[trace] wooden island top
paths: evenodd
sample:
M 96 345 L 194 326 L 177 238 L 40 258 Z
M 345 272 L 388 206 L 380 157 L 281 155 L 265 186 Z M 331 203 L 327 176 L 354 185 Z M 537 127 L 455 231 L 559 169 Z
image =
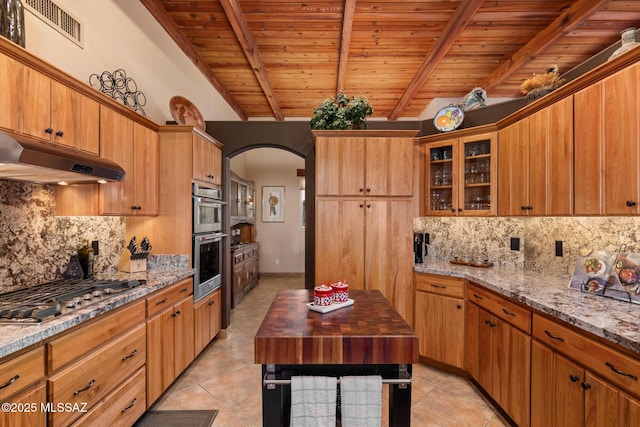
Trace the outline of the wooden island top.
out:
M 418 337 L 412 329 L 378 290 L 350 290 L 350 296 L 354 301 L 353 305 L 323 314 L 309 309 L 306 304 L 312 300 L 312 291 L 302 290 L 278 291 L 255 337 L 255 364 L 302 364 L 306 365 L 325 364 L 410 364 L 418 362 Z

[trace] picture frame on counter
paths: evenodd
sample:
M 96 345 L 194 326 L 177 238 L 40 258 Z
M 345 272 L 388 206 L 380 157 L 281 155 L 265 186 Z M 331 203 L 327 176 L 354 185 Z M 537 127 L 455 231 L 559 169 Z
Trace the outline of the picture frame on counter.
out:
M 262 186 L 262 222 L 284 222 L 285 218 L 285 186 Z

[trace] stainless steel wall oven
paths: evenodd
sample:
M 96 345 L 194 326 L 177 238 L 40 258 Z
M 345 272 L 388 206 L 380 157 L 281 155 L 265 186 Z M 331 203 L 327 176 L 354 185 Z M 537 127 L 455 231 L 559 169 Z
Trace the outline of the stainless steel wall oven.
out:
M 222 233 L 222 211 L 224 204 L 221 200 L 222 194 L 221 189 L 214 187 L 204 187 L 194 183 L 192 187 L 193 213 L 193 265 L 195 269 L 194 284 L 194 300 L 198 300 L 204 297 L 222 285 L 222 257 L 223 239 L 226 235 Z

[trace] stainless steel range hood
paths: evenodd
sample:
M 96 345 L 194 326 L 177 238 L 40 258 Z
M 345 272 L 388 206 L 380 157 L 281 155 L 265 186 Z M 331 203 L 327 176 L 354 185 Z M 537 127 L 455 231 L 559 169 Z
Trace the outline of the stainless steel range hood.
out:
M 0 179 L 21 181 L 45 184 L 56 184 L 64 181 L 69 184 L 82 183 L 92 183 L 108 181 L 123 181 L 125 176 L 124 169 L 114 162 L 89 154 L 84 154 L 43 143 L 24 140 L 18 141 L 7 133 L 0 132 Z

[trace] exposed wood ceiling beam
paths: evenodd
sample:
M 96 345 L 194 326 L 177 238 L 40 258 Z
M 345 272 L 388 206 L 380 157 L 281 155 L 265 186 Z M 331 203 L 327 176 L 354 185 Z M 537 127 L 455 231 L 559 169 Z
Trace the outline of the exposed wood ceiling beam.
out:
M 220 0 L 229 21 L 250 65 L 273 112 L 275 119 L 281 121 L 285 119 L 275 95 L 263 61 L 259 53 L 245 17 L 237 0 Z
M 211 68 L 205 61 L 191 42 L 184 34 L 177 24 L 168 14 L 158 0 L 139 0 L 144 5 L 180 48 L 223 98 L 242 120 L 247 120 L 247 115 L 239 105 L 234 97 L 219 81 L 213 72 Z
M 448 22 L 446 27 L 431 50 L 424 59 L 418 70 L 408 85 L 389 116 L 389 120 L 396 120 L 408 105 L 413 98 L 419 91 L 430 75 L 444 57 L 455 41 L 459 34 L 467 25 L 485 1 L 483 0 L 469 0 L 460 2 L 454 14 Z
M 345 0 L 343 15 L 343 23 L 341 37 L 341 45 L 339 55 L 338 70 L 336 90 L 336 94 L 345 88 L 348 61 L 354 15 L 355 15 L 356 0 Z
M 567 9 L 547 27 L 533 38 L 507 61 L 502 64 L 479 85 L 488 92 L 499 85 L 506 80 L 527 62 L 534 58 L 559 39 L 572 30 L 609 0 L 579 0 Z

